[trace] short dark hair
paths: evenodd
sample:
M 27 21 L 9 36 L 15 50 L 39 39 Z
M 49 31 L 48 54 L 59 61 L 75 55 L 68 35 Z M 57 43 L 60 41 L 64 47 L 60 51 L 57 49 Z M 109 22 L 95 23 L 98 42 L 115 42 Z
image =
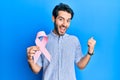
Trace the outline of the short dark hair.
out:
M 69 5 L 63 3 L 59 3 L 61 4 L 56 5 L 54 9 L 53 10 L 52 15 L 56 18 L 58 16 L 58 12 L 61 11 L 66 11 L 71 14 L 71 20 L 73 17 L 74 13 L 72 9 L 71 9 Z

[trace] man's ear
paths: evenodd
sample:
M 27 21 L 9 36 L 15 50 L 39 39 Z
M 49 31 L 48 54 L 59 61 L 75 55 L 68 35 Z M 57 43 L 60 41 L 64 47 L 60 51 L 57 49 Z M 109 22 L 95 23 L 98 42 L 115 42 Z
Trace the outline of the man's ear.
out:
M 55 18 L 56 17 L 52 16 L 52 21 L 55 22 Z

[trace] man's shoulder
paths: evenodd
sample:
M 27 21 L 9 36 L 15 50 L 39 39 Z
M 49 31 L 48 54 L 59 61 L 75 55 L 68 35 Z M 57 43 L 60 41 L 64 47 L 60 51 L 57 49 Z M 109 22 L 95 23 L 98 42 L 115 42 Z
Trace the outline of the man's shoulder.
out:
M 78 37 L 74 35 L 68 34 L 65 35 L 67 36 L 74 39 L 78 39 Z
M 79 41 L 77 36 L 69 34 L 66 34 L 66 36 L 70 39 L 75 41 Z

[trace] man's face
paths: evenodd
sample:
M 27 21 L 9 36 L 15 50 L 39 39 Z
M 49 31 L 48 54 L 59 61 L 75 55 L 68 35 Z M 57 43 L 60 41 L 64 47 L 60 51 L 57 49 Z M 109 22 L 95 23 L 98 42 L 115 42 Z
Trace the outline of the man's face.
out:
M 71 14 L 65 11 L 60 11 L 59 10 L 58 15 L 55 19 L 53 16 L 54 26 L 54 31 L 57 35 L 62 36 L 60 35 L 64 35 L 70 24 L 71 18 Z

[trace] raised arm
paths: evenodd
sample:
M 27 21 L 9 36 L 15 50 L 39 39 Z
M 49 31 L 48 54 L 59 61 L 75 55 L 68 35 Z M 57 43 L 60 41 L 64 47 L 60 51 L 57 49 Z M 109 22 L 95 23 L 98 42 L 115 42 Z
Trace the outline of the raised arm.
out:
M 90 60 L 91 56 L 92 54 L 93 56 L 94 51 L 94 47 L 96 43 L 96 40 L 93 39 L 93 37 L 89 39 L 88 42 L 88 53 L 83 57 L 82 58 L 77 64 L 77 65 L 80 69 L 84 69 Z

